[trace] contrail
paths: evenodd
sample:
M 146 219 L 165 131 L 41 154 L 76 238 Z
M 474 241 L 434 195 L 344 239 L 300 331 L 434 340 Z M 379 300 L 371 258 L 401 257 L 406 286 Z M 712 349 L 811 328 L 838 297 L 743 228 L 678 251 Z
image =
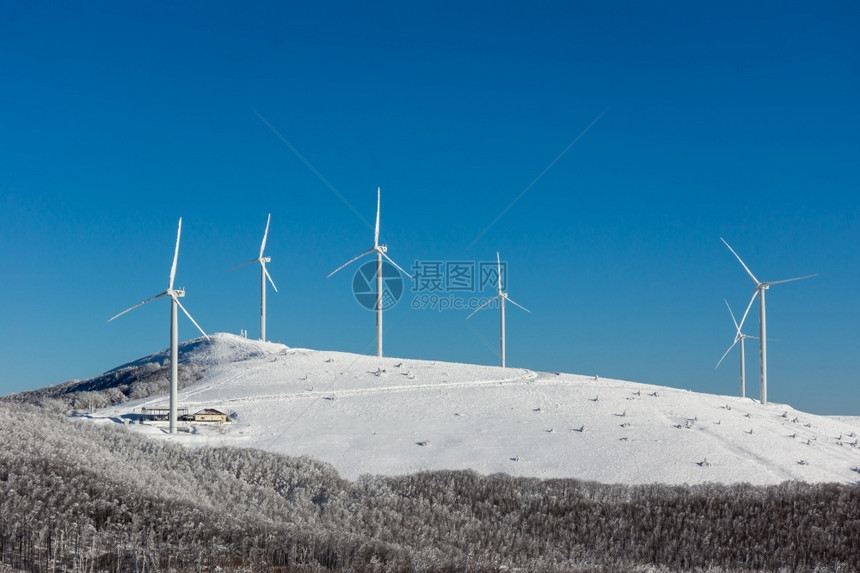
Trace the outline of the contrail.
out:
M 473 240 L 467 247 L 470 248 L 491 228 L 542 178 L 604 115 L 610 109 L 607 107 L 548 165 L 500 214 L 482 231 Z
M 327 187 L 331 189 L 342 202 L 362 221 L 366 224 L 368 228 L 373 229 L 373 227 L 347 200 L 335 187 L 324 178 L 302 154 L 281 134 L 254 108 L 251 108 L 254 112 L 263 123 L 302 161 Z

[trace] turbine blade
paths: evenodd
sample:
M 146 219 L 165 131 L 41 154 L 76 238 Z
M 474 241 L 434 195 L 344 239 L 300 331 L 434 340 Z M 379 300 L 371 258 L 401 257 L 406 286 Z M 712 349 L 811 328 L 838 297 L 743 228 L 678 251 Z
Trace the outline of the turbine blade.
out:
M 114 316 L 107 321 L 108 322 L 112 321 L 117 318 L 137 308 L 154 300 L 169 295 L 166 291 L 159 294 L 151 297 L 143 301 L 138 303 Z
M 739 339 L 737 338 L 736 338 L 732 345 L 727 349 L 718 362 L 715 367 L 716 370 L 718 367 L 722 362 L 731 350 L 737 343 Z
M 391 259 L 386 253 L 379 251 L 377 251 L 381 253 L 384 258 L 401 272 L 407 276 L 410 280 L 414 280 L 412 276 Z
M 812 274 L 814 275 L 810 275 L 775 281 L 771 281 L 766 284 L 772 285 L 801 280 L 818 276 L 817 274 Z
M 203 335 L 205 338 L 209 339 L 208 335 L 205 332 L 184 307 L 176 296 L 171 295 L 171 297 L 176 303 L 183 312 L 191 321 Z
M 519 304 L 514 301 L 506 294 L 503 294 L 504 298 L 509 302 L 525 311 L 530 313 L 531 311 Z
M 375 248 L 371 248 L 364 252 L 351 259 L 330 273 L 326 278 L 329 278 L 347 266 L 366 255 L 370 253 L 375 251 Z
M 500 259 L 499 253 L 497 250 L 497 274 L 498 290 L 499 294 L 501 294 L 503 289 L 502 284 L 501 274 Z
M 758 280 L 739 256 L 725 240 L 721 236 L 721 240 L 729 249 L 739 261 L 743 267 L 752 279 L 757 285 L 762 284 Z
M 278 290 L 264 263 L 261 262 L 264 274 L 275 291 L 276 292 L 278 292 Z
M 173 261 L 169 278 L 168 291 L 172 291 L 177 267 L 178 255 L 182 223 L 182 218 L 180 217 L 178 225 L 177 236 L 174 255 Z
M 378 187 L 377 209 L 375 226 L 374 243 L 374 247 L 379 247 L 380 222 L 380 217 L 381 195 L 381 187 Z
M 746 318 L 754 302 L 756 297 L 759 293 L 758 287 L 754 292 L 747 307 L 746 308 L 741 320 L 738 326 L 738 333 L 740 333 Z
M 233 267 L 232 267 L 226 271 L 224 271 L 228 273 L 247 265 L 259 261 L 259 259 L 254 259 L 247 261 Z
M 267 222 L 260 250 L 259 258 L 262 258 L 266 244 L 269 227 L 271 216 L 269 213 L 267 220 Z
M 496 296 L 486 300 L 477 308 L 471 313 L 467 316 L 466 320 L 470 319 L 471 317 L 479 311 L 486 307 L 494 300 L 500 297 L 498 295 Z
M 724 297 L 724 301 L 727 307 L 737 331 L 740 332 L 740 326 L 735 318 L 730 306 L 726 299 Z

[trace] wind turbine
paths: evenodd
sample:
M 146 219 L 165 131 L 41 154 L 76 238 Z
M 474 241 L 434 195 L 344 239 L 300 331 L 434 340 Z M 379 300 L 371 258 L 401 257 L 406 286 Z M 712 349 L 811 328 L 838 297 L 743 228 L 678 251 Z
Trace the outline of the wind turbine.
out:
M 502 282 L 502 277 L 499 254 L 497 251 L 497 267 L 498 291 L 496 296 L 486 301 L 471 313 L 467 318 L 467 320 L 479 311 L 487 306 L 494 300 L 498 299 L 500 302 L 500 351 L 501 367 L 506 367 L 506 348 L 505 325 L 505 302 L 507 301 L 527 312 L 531 312 L 530 311 L 510 298 L 507 293 L 503 291 Z
M 736 344 L 740 343 L 739 351 L 740 353 L 740 379 L 741 397 L 745 397 L 745 352 L 744 343 L 745 339 L 750 338 L 755 339 L 756 337 L 742 333 L 742 329 L 746 316 L 746 312 L 741 321 L 742 322 L 738 323 L 726 299 L 724 299 L 731 316 L 736 329 L 736 334 L 733 342 L 715 366 L 715 370 L 719 366 L 731 350 Z M 747 311 L 750 309 L 747 306 Z
M 264 251 L 267 238 L 271 216 L 269 213 L 262 241 L 258 258 L 247 261 L 230 269 L 231 271 L 255 262 L 259 262 L 261 266 L 261 304 L 260 327 L 260 340 L 266 341 L 266 281 L 267 279 L 277 293 L 278 292 L 274 282 L 266 268 L 266 263 L 270 262 L 272 258 L 264 256 Z
M 181 309 L 183 312 L 208 340 L 208 336 L 199 325 L 181 304 L 178 299 L 185 296 L 184 289 L 173 289 L 177 265 L 182 222 L 180 217 L 178 227 L 176 243 L 173 261 L 171 268 L 167 290 L 157 295 L 151 297 L 125 310 L 109 319 L 108 323 L 136 308 L 159 298 L 170 297 L 171 301 L 170 344 L 170 360 L 171 368 L 170 391 L 169 424 L 169 430 L 171 434 L 176 433 L 178 380 L 178 332 L 177 307 Z
M 377 207 L 373 246 L 345 263 L 330 273 L 327 278 L 332 276 L 347 266 L 368 254 L 376 252 L 377 268 L 376 276 L 377 288 L 377 298 L 375 306 L 376 314 L 376 338 L 377 356 L 381 357 L 383 352 L 383 257 L 402 273 L 411 278 L 411 276 L 391 259 L 387 254 L 387 245 L 379 245 L 380 220 L 381 188 L 378 186 L 377 201 Z
M 738 260 L 756 285 L 755 290 L 744 314 L 744 318 L 749 311 L 756 297 L 759 296 L 760 314 L 760 332 L 759 336 L 760 348 L 760 404 L 767 404 L 767 346 L 765 293 L 772 285 L 800 280 L 817 276 L 817 274 L 809 275 L 776 281 L 763 282 L 758 280 L 739 256 L 722 237 L 721 240 Z

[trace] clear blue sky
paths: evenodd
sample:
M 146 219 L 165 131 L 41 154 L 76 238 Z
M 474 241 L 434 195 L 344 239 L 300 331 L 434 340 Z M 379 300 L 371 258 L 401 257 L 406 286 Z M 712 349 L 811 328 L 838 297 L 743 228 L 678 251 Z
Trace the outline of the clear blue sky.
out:
M 816 413 L 860 415 L 860 198 L 860 7 L 854 2 L 784 2 L 446 3 L 263 2 L 237 3 L 7 2 L 0 4 L 0 249 L 3 263 L 0 285 L 0 394 L 92 376 L 168 346 L 169 305 L 161 299 L 107 325 L 107 318 L 166 287 L 178 217 L 184 217 L 177 285 L 188 289 L 183 303 L 207 331 L 258 334 L 259 274 L 252 266 L 227 274 L 227 268 L 256 256 L 267 213 L 273 214 L 267 253 L 279 293 L 269 292 L 268 338 L 293 346 L 373 353 L 375 319 L 350 294 L 354 267 L 327 280 L 327 273 L 371 245 L 377 185 L 382 187 L 382 238 L 396 262 L 494 260 L 497 249 L 509 266 L 509 294 L 533 312 L 508 312 L 508 365 L 611 377 L 725 394 L 738 393 L 737 351 L 713 369 L 735 334 L 723 297 L 740 313 L 755 286 L 719 238 L 727 239 L 761 280 L 819 273 L 817 278 L 773 287 L 768 295 L 769 399 Z M 495 364 L 498 335 L 498 312 L 485 310 L 466 322 L 467 311 L 413 310 L 411 290 L 386 315 L 386 355 Z M 747 378 L 750 396 L 758 393 L 757 343 L 749 341 Z M 198 335 L 191 322 L 182 318 L 180 339 Z M 759 322 L 754 312 L 744 330 L 756 335 Z

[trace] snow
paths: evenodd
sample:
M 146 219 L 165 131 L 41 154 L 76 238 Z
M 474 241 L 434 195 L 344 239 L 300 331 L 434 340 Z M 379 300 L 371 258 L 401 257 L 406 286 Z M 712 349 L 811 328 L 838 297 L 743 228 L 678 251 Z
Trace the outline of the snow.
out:
M 753 400 L 581 375 L 373 356 L 295 348 L 220 333 L 180 345 L 180 360 L 201 365 L 204 378 L 179 392 L 179 405 L 192 412 L 212 407 L 235 416 L 233 423 L 215 426 L 188 425 L 188 431 L 171 436 L 159 425 L 131 423 L 128 429 L 191 446 L 227 446 L 252 447 L 293 456 L 308 455 L 332 464 L 345 478 L 354 479 L 363 474 L 401 475 L 426 470 L 471 469 L 483 474 L 501 473 L 538 478 L 576 478 L 611 483 L 641 484 L 646 483 L 693 484 L 706 482 L 772 484 L 787 480 L 860 483 L 860 418 L 816 416 L 776 403 L 762 405 Z M 166 394 L 99 410 L 90 418 L 103 423 L 131 418 L 143 407 L 168 407 Z M 165 360 L 166 351 L 142 359 L 133 364 Z

